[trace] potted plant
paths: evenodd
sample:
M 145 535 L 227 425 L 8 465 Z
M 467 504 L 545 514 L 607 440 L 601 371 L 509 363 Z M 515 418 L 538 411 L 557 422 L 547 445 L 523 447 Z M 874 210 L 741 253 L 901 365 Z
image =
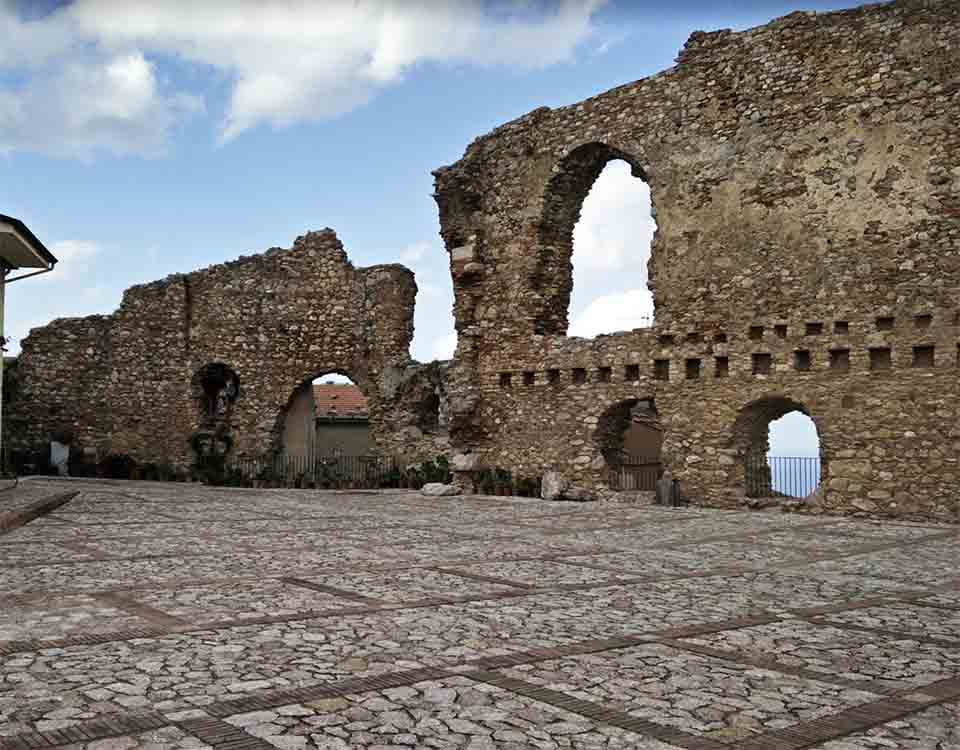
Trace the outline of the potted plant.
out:
M 402 474 L 398 469 L 394 467 L 384 474 L 381 481 L 381 486 L 388 488 L 396 488 L 401 486 L 402 480 Z
M 481 494 L 486 495 L 493 495 L 496 491 L 496 487 L 493 473 L 489 470 L 485 470 L 480 474 L 479 483 Z
M 510 472 L 498 467 L 493 471 L 493 479 L 497 496 L 511 496 L 513 493 L 512 476 Z

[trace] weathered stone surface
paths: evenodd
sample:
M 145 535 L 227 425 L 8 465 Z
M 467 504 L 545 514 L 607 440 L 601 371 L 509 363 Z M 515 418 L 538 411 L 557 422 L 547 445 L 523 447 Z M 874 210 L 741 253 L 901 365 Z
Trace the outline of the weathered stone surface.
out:
M 541 489 L 541 497 L 546 500 L 561 500 L 569 485 L 560 472 L 549 470 L 543 474 Z
M 115 315 L 57 321 L 27 337 L 20 363 L 20 395 L 6 422 L 25 447 L 43 443 L 56 426 L 70 426 L 82 444 L 145 458 L 185 463 L 197 413 L 188 385 L 200 366 L 223 361 L 239 375 L 241 392 L 233 416 L 234 451 L 258 456 L 271 446 L 290 393 L 316 373 L 345 371 L 367 391 L 377 450 L 416 459 L 463 451 L 522 480 L 563 472 L 548 479 L 544 496 L 560 497 L 560 484 L 611 495 L 611 465 L 625 419 L 644 403 L 664 432 L 663 459 L 692 503 L 735 507 L 746 495 L 747 457 L 766 454 L 768 423 L 794 410 L 810 415 L 820 434 L 822 470 L 817 510 L 958 519 L 960 268 L 960 97 L 960 4 L 927 0 L 900 0 L 832 13 L 795 13 L 751 30 L 693 33 L 671 69 L 566 107 L 537 109 L 473 141 L 459 162 L 435 171 L 441 234 L 450 257 L 458 345 L 452 364 L 412 365 L 409 356 L 415 281 L 401 265 L 354 269 L 332 231 L 307 234 L 293 247 L 130 289 Z M 566 337 L 572 284 L 572 235 L 584 198 L 606 163 L 622 159 L 649 185 L 657 224 L 648 271 L 656 309 L 654 327 L 585 339 Z M 438 399 L 447 405 L 449 434 L 424 412 Z
M 563 498 L 569 500 L 585 502 L 588 501 L 594 501 L 598 499 L 598 493 L 595 491 L 588 488 L 580 487 L 568 487 L 563 494 Z
M 26 337 L 18 364 L 19 396 L 11 405 L 9 425 L 20 449 L 45 445 L 56 428 L 69 426 L 79 447 L 95 447 L 100 453 L 128 453 L 138 460 L 190 464 L 192 457 L 189 438 L 201 425 L 200 405 L 190 383 L 201 367 L 223 362 L 239 378 L 239 391 L 229 416 L 234 456 L 259 456 L 278 446 L 285 412 L 296 389 L 318 376 L 333 371 L 351 376 L 369 399 L 371 436 L 379 451 L 418 461 L 447 452 L 447 432 L 437 415 L 443 389 L 443 364 L 413 365 L 409 355 L 416 287 L 412 272 L 397 264 L 354 268 L 332 229 L 299 236 L 291 249 L 274 248 L 257 255 L 128 289 L 116 314 L 55 321 Z
M 457 472 L 474 472 L 482 469 L 482 460 L 480 454 L 470 453 L 455 453 L 452 457 L 450 463 L 451 470 Z
M 461 488 L 455 484 L 433 483 L 426 483 L 421 490 L 421 494 L 428 496 L 452 496 L 461 494 Z
M 72 750 L 204 750 L 188 729 L 154 729 L 131 742 L 115 728 L 120 721 L 160 712 L 172 723 L 219 714 L 243 736 L 262 738 L 278 748 L 492 747 L 498 750 L 695 747 L 701 735 L 779 747 L 774 732 L 785 729 L 812 740 L 826 720 L 847 733 L 861 725 L 838 714 L 860 706 L 868 719 L 892 696 L 915 707 L 891 725 L 872 727 L 863 743 L 855 736 L 830 748 L 956 748 L 960 694 L 954 686 L 960 670 L 960 564 L 957 526 L 809 518 L 789 514 L 573 503 L 562 506 L 526 498 L 465 498 L 452 502 L 427 502 L 416 492 L 383 494 L 211 488 L 202 485 L 88 480 L 69 484 L 80 493 L 54 514 L 0 537 L 0 744 L 14 748 L 38 745 L 25 731 L 67 730 L 75 738 L 97 723 L 101 734 L 68 746 Z M 36 490 L 68 486 L 52 480 L 32 480 L 0 495 L 0 507 Z M 568 713 L 560 706 L 569 697 L 596 704 L 594 718 Z M 486 684 L 491 672 L 526 683 L 523 692 Z M 613 729 L 626 713 L 644 721 L 641 735 Z M 551 706 L 529 692 L 540 686 L 567 696 Z M 670 742 L 654 741 L 659 725 Z M 455 672 L 430 677 L 423 668 Z
M 876 513 L 957 517 L 958 291 L 960 287 L 960 134 L 957 130 L 960 8 L 957 3 L 904 0 L 833 13 L 796 13 L 744 32 L 693 33 L 673 68 L 570 106 L 538 109 L 472 142 L 459 162 L 435 171 L 442 234 L 449 250 L 469 244 L 471 261 L 485 265 L 483 276 L 454 276 L 458 353 L 451 372 L 451 400 L 471 406 L 452 415 L 452 442 L 483 454 L 486 465 L 507 467 L 516 476 L 540 476 L 555 466 L 576 486 L 605 488 L 610 478 L 604 455 L 616 452 L 607 428 L 637 401 L 655 401 L 665 460 L 690 502 L 735 506 L 743 496 L 745 456 L 764 453 L 767 423 L 794 409 L 811 415 L 820 434 L 823 471 L 822 510 L 850 512 L 871 491 Z M 584 198 L 607 161 L 623 159 L 649 184 L 657 225 L 648 272 L 656 309 L 654 327 L 584 339 L 566 337 L 572 277 L 572 232 Z M 893 498 L 905 494 L 923 501 L 902 505 Z

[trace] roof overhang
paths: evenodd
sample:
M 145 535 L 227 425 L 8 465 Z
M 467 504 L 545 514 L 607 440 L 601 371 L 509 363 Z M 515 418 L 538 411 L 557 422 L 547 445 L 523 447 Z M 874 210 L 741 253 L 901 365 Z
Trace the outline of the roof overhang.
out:
M 57 263 L 57 259 L 53 255 L 19 219 L 0 214 L 0 259 L 6 270 L 25 268 L 50 270 Z

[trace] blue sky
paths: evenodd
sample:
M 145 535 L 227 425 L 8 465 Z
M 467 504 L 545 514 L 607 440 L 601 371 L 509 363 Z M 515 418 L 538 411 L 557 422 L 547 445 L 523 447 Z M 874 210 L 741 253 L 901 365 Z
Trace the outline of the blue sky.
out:
M 58 317 L 110 312 L 117 307 L 124 287 L 290 243 L 306 230 L 333 226 L 356 265 L 401 261 L 415 269 L 420 287 L 413 354 L 420 360 L 449 355 L 453 344 L 450 285 L 432 194 L 431 169 L 456 161 L 473 138 L 540 105 L 561 106 L 669 67 L 691 31 L 751 27 L 794 10 L 825 10 L 858 4 L 812 0 L 676 0 L 672 3 L 619 0 L 450 0 L 446 2 L 258 2 L 254 0 L 17 0 L 0 0 L 0 211 L 23 219 L 63 261 L 52 277 L 13 284 L 8 291 L 6 330 L 15 352 L 29 328 Z M 652 224 L 645 186 L 612 163 L 588 200 L 577 238 L 571 332 L 588 335 L 635 326 L 645 309 L 645 261 Z

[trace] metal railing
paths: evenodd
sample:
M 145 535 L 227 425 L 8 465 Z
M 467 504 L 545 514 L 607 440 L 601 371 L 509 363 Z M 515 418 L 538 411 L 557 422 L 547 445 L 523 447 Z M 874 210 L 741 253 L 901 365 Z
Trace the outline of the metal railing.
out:
M 402 476 L 396 457 L 367 455 L 357 456 L 328 456 L 282 455 L 260 458 L 233 458 L 226 463 L 230 472 L 245 482 L 262 481 L 268 483 L 302 486 L 311 485 L 323 488 L 333 488 L 346 486 L 365 487 L 399 486 Z
M 782 497 L 806 497 L 816 489 L 821 479 L 821 463 L 819 457 L 793 456 L 774 456 L 758 454 L 747 457 L 745 467 L 745 487 L 747 496 L 757 498 Z
M 609 483 L 612 490 L 619 491 L 655 491 L 656 483 L 663 473 L 663 467 L 659 458 L 627 455 L 622 455 L 618 460 L 617 464 L 609 469 Z

